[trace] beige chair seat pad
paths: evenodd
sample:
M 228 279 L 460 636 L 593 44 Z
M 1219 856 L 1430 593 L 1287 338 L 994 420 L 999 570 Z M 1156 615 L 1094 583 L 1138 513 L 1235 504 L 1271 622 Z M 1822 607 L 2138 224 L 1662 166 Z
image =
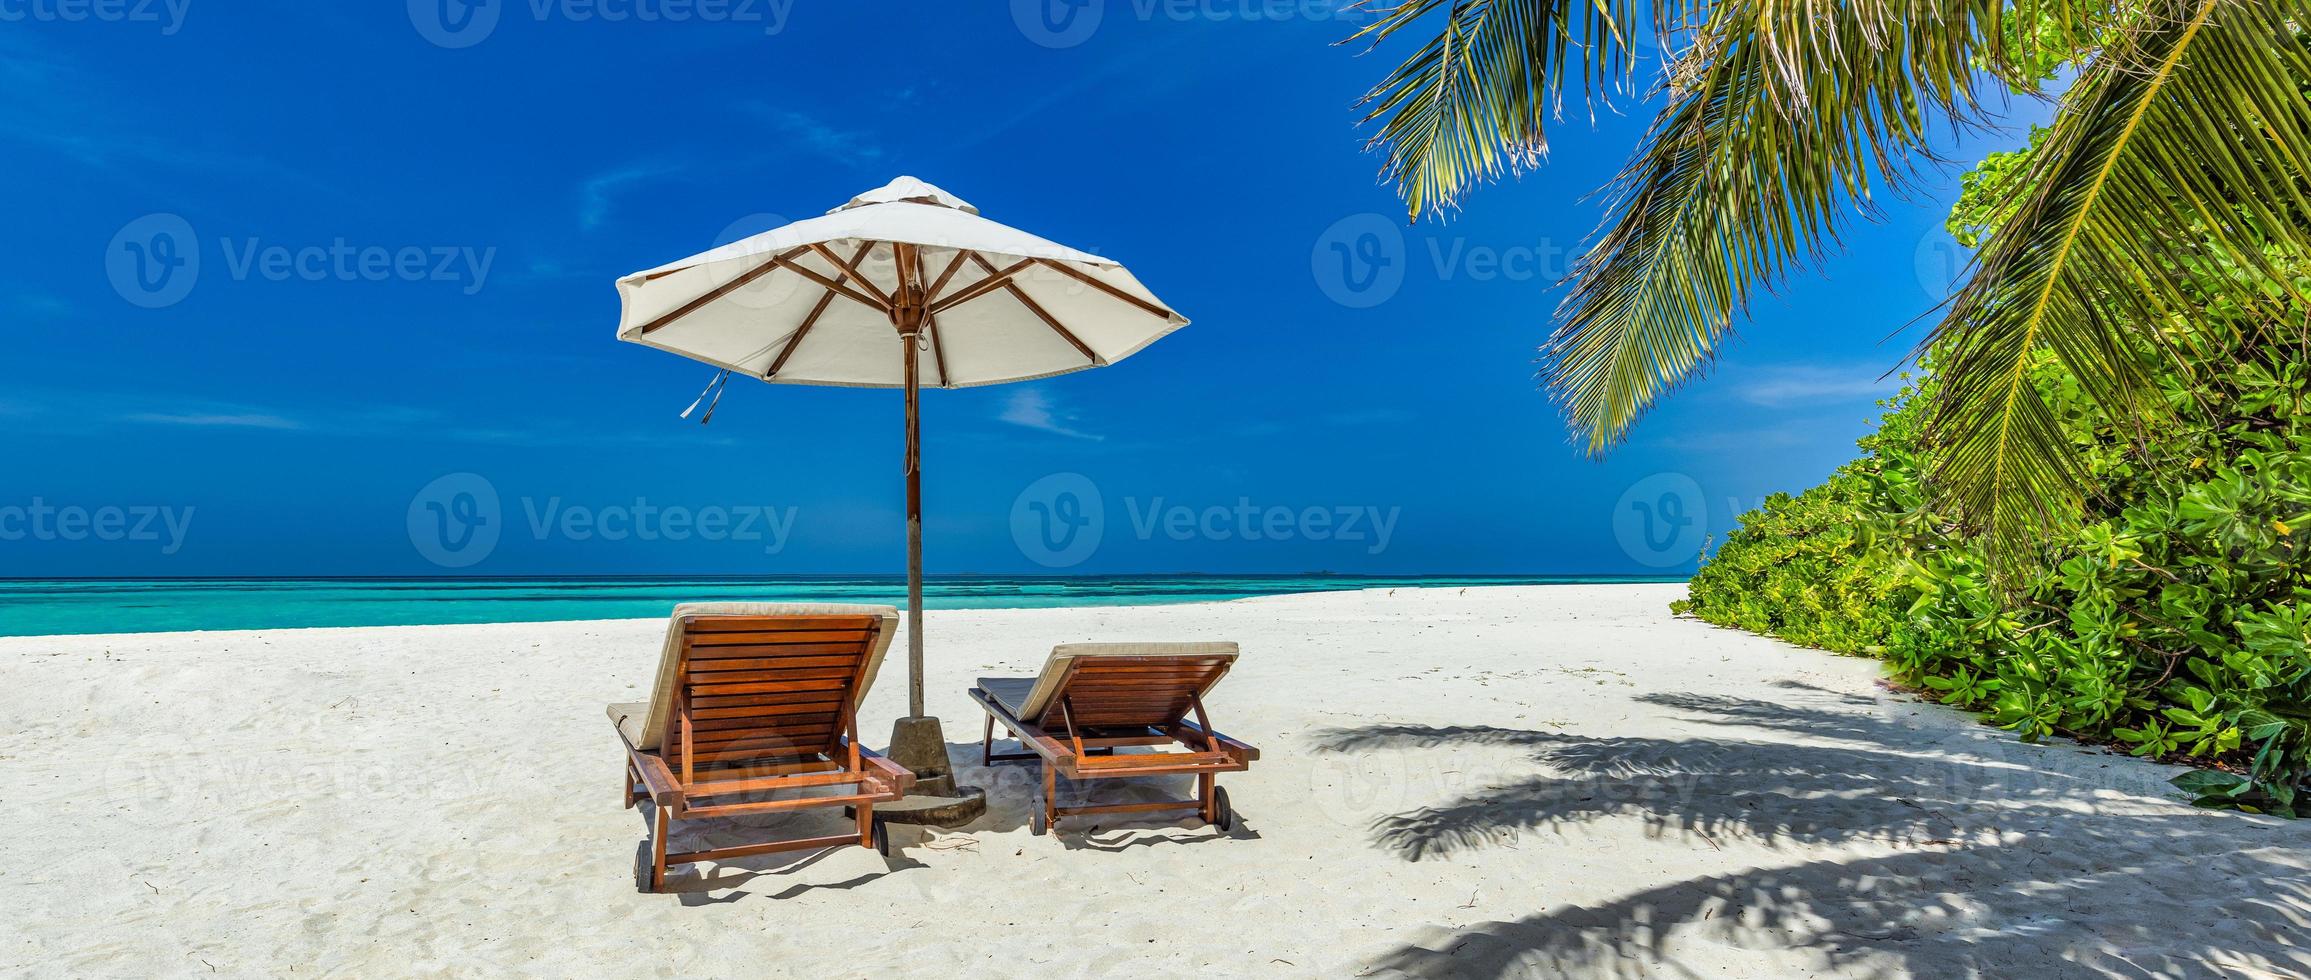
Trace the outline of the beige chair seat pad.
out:
M 989 678 L 978 678 L 978 687 L 986 693 L 999 705 L 1016 716 L 1022 716 L 1022 709 L 1034 687 L 1037 677 Z
M 1238 644 L 1231 642 L 1121 642 L 1061 644 L 1054 648 L 1038 676 L 1031 678 L 981 678 L 978 686 L 1021 720 L 1033 723 L 1049 709 L 1071 667 L 1080 659 L 1151 657 L 1212 657 L 1233 661 L 1239 654 Z
M 648 702 L 611 703 L 607 708 L 607 713 L 620 733 L 630 745 L 640 746 L 642 739 L 642 731 L 650 706 Z
M 680 604 L 673 611 L 663 643 L 650 702 L 610 704 L 607 712 L 633 747 L 646 751 L 659 749 L 671 717 L 675 684 L 682 657 L 685 618 L 724 616 L 797 617 L 808 616 L 867 616 L 880 623 L 855 692 L 855 701 L 864 701 L 900 622 L 897 609 L 890 606 L 824 603 L 713 602 Z

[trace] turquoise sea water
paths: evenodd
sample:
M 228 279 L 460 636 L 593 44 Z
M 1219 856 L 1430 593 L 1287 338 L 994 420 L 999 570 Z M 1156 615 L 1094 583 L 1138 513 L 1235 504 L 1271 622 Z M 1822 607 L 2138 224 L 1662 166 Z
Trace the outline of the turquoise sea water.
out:
M 0 580 L 0 636 L 549 621 L 660 617 L 684 601 L 814 601 L 904 604 L 905 585 L 899 577 L 827 577 L 772 578 L 438 578 L 59 580 Z M 1640 577 L 1415 577 L 1283 576 L 981 577 L 937 577 L 926 582 L 925 605 L 930 609 L 1018 608 L 1199 602 L 1288 593 L 1382 588 L 1675 581 Z

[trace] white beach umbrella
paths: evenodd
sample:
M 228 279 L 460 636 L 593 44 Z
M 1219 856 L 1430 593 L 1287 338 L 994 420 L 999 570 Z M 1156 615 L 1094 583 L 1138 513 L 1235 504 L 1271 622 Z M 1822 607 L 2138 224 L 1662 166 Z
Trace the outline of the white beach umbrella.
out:
M 623 308 L 618 337 L 772 383 L 905 388 L 909 601 L 910 713 L 923 715 L 918 388 L 924 385 L 951 388 L 1040 379 L 1118 362 L 1189 322 L 1162 303 L 1122 265 L 985 219 L 969 204 L 923 181 L 904 176 L 827 213 L 617 280 Z

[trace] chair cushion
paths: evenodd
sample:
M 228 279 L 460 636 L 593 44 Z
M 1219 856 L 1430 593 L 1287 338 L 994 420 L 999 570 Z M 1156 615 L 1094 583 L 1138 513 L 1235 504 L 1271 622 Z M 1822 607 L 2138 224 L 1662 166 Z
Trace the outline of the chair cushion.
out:
M 638 733 L 627 734 L 635 749 L 657 750 L 671 718 L 673 687 L 682 656 L 683 620 L 689 617 L 732 616 L 874 616 L 882 621 L 868 654 L 862 681 L 854 695 L 861 702 L 872 686 L 897 629 L 899 617 L 896 607 L 858 604 L 719 602 L 679 604 L 672 612 L 652 690 Z
M 1021 714 L 1021 709 L 1035 685 L 1037 679 L 1033 677 L 987 678 L 983 677 L 978 680 L 979 687 L 1001 706 L 1015 715 Z
M 649 708 L 649 702 L 610 703 L 606 712 L 625 740 L 631 745 L 640 745 L 642 727 Z
M 1124 642 L 1060 644 L 1054 648 L 1041 671 L 1029 684 L 1025 678 L 982 678 L 979 686 L 1023 721 L 1032 723 L 1047 710 L 1070 666 L 1080 658 L 1172 656 L 1222 657 L 1231 660 L 1239 656 L 1239 645 L 1233 642 Z

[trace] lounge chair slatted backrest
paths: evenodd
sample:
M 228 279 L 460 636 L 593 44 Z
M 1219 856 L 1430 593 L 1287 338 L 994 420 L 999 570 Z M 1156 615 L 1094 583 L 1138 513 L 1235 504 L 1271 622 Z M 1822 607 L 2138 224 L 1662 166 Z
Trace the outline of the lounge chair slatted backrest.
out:
M 1202 697 L 1227 671 L 1230 659 L 1185 659 L 1181 656 L 1134 656 L 1130 659 L 1078 661 L 1045 715 L 1045 726 L 1059 722 L 1063 728 L 1124 728 L 1129 725 L 1168 729 L 1202 704 Z
M 875 648 L 880 621 L 872 617 L 782 617 L 714 616 L 688 619 L 672 726 L 662 738 L 681 739 L 685 713 L 690 731 L 683 758 L 702 764 L 760 755 L 801 755 L 836 751 L 838 737 L 847 733 Z
M 649 702 L 611 705 L 608 713 L 629 747 L 624 794 L 629 807 L 647 799 L 654 803 L 651 861 L 641 879 L 649 891 L 662 886 L 666 866 L 850 842 L 888 848 L 872 814 L 873 804 L 898 799 L 913 782 L 913 775 L 859 744 L 857 708 L 871 687 L 898 625 L 897 610 L 886 606 L 718 603 L 677 606 L 667 634 Z M 859 825 L 856 835 L 808 838 L 667 855 L 665 845 L 669 820 L 699 819 L 839 806 L 853 807 Z M 772 800 L 767 794 L 830 789 L 838 793 Z
M 1064 643 L 1053 649 L 1018 714 L 1050 728 L 1109 728 L 1137 726 L 1166 729 L 1185 718 L 1236 661 L 1235 643 Z
M 748 703 L 751 696 L 781 694 L 809 695 L 832 690 L 839 677 L 797 677 L 792 672 L 832 667 L 840 675 L 841 665 L 805 665 L 802 660 L 864 657 L 863 668 L 849 686 L 854 704 L 870 690 L 899 623 L 896 610 L 887 606 L 817 603 L 761 603 L 719 602 L 682 604 L 673 610 L 648 702 L 614 706 L 621 730 L 637 750 L 658 750 L 678 733 L 678 701 L 687 698 L 693 711 L 716 711 L 775 703 L 769 699 Z M 785 703 L 823 705 L 839 701 L 839 696 L 802 697 Z M 747 686 L 818 681 L 819 685 L 778 690 Z
M 984 763 L 1033 759 L 1043 764 L 1043 826 L 1063 816 L 1182 808 L 1200 810 L 1208 822 L 1224 825 L 1232 820 L 1225 795 L 1212 784 L 1217 773 L 1243 771 L 1258 755 L 1257 749 L 1213 731 L 1202 699 L 1232 668 L 1239 654 L 1235 643 L 1068 643 L 1055 648 L 1037 677 L 983 678 L 970 694 L 990 715 L 982 743 Z M 1194 800 L 1134 803 L 1117 806 L 1057 806 L 1055 780 L 1196 774 L 1199 791 Z M 992 749 L 995 725 L 1006 727 L 1027 751 L 998 756 Z M 1176 744 L 1177 752 L 1117 751 L 1151 748 Z

